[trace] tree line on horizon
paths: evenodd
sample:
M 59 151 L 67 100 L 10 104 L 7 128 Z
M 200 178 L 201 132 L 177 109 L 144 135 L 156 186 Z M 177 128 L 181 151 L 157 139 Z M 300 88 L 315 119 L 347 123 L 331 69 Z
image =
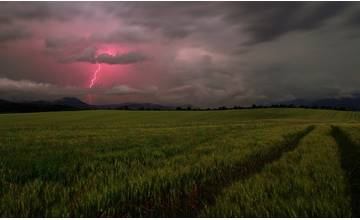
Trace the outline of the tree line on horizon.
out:
M 127 105 L 114 107 L 95 107 L 97 106 L 79 107 L 66 105 L 62 105 L 58 104 L 52 105 L 32 103 L 18 103 L 6 102 L 2 101 L 4 102 L 0 102 L 0 113 L 15 113 L 38 112 L 67 111 L 88 110 L 120 110 L 157 111 L 210 111 L 229 110 L 250 109 L 273 108 L 292 108 L 315 109 L 340 110 L 343 111 L 359 111 L 359 108 L 355 108 L 340 106 L 329 106 L 307 105 L 282 104 L 262 105 L 258 105 L 254 104 L 250 106 L 244 106 L 236 105 L 231 107 L 225 106 L 211 107 L 204 108 L 189 106 L 183 106 L 171 107 L 161 106 L 157 107 L 141 106 L 136 107 Z

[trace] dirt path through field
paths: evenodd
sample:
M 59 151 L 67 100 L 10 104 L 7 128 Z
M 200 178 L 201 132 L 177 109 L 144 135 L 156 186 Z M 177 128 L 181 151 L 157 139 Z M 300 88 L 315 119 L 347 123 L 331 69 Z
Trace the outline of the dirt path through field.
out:
M 336 141 L 339 147 L 341 155 L 341 160 L 342 168 L 347 172 L 348 180 L 349 192 L 351 196 L 352 210 L 353 217 L 360 218 L 360 165 L 359 161 L 360 153 L 360 146 L 358 146 L 354 143 L 352 141 L 341 128 L 334 126 L 332 128 L 331 134 Z
M 244 179 L 248 178 L 260 172 L 266 165 L 278 160 L 286 153 L 296 149 L 301 140 L 312 131 L 314 130 L 315 126 L 310 126 L 305 129 L 291 136 L 285 137 L 283 142 L 272 151 L 270 153 L 262 155 L 255 155 L 245 164 L 235 164 L 232 170 L 227 173 L 223 178 L 222 182 L 217 181 L 210 183 L 205 187 L 196 189 L 196 194 L 189 196 L 188 201 L 185 205 L 190 207 L 181 210 L 193 210 L 190 212 L 182 213 L 178 213 L 177 216 L 186 217 L 194 217 L 198 215 L 205 206 L 205 205 L 210 206 L 215 202 L 216 197 L 221 191 L 234 182 Z

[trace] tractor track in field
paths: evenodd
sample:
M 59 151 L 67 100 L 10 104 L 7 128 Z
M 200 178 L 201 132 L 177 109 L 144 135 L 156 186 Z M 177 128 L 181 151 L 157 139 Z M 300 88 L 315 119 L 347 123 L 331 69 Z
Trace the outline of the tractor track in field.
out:
M 360 146 L 356 145 L 341 128 L 336 126 L 332 126 L 331 134 L 337 143 L 340 151 L 341 160 L 341 164 L 342 168 L 346 171 L 348 184 L 348 191 L 350 195 L 351 199 L 352 213 L 352 217 L 356 218 L 360 217 L 360 164 L 359 160 L 360 154 Z
M 221 193 L 224 189 L 235 182 L 246 179 L 261 172 L 265 166 L 274 162 L 281 158 L 286 153 L 296 149 L 301 140 L 313 130 L 315 126 L 309 126 L 301 131 L 291 135 L 284 136 L 284 140 L 278 145 L 276 145 L 265 153 L 259 152 L 252 155 L 248 158 L 248 160 L 233 164 L 227 169 L 222 170 L 221 174 L 220 174 L 201 182 L 194 180 L 191 190 L 185 189 L 179 189 L 182 193 L 177 197 L 181 200 L 176 202 L 177 207 L 175 209 L 171 201 L 169 203 L 166 192 L 160 199 L 162 203 L 154 206 L 146 201 L 138 201 L 137 205 L 139 205 L 137 211 L 128 213 L 132 217 L 196 217 L 204 207 L 214 204 L 217 195 Z M 119 212 L 116 216 L 122 216 L 126 213 L 121 214 Z
M 205 200 L 204 204 L 199 202 L 197 209 L 191 209 L 195 211 L 188 213 L 183 213 L 179 216 L 192 217 L 196 217 L 206 205 L 209 206 L 213 205 L 215 202 L 216 196 L 221 193 L 224 189 L 235 182 L 247 179 L 261 172 L 265 166 L 270 164 L 278 160 L 286 153 L 296 149 L 302 139 L 306 136 L 313 130 L 314 130 L 315 126 L 309 126 L 303 130 L 291 136 L 287 136 L 283 142 L 272 151 L 265 155 L 257 154 L 253 155 L 251 159 L 247 163 L 237 164 L 229 172 L 224 178 L 224 181 L 209 183 L 210 187 L 203 189 L 202 196 L 203 194 L 202 200 Z

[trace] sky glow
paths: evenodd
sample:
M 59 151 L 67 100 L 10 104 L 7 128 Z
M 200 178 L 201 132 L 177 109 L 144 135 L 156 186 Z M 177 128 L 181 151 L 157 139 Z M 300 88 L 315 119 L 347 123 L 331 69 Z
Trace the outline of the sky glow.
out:
M 92 104 L 103 104 L 127 102 L 149 102 L 170 105 L 191 105 L 204 107 L 263 104 L 294 99 L 320 98 L 350 96 L 359 93 L 358 85 L 360 84 L 358 55 L 360 48 L 360 4 L 355 2 L 182 2 L 0 2 L 0 99 L 15 100 L 49 100 L 69 96 L 79 98 L 86 101 L 90 94 Z

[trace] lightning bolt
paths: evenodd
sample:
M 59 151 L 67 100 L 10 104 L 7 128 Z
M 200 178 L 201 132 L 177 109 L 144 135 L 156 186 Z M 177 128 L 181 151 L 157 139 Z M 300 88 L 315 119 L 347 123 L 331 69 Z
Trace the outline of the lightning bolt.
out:
M 101 68 L 101 64 L 99 63 L 97 63 L 97 68 L 93 74 L 92 78 L 89 85 L 89 88 L 93 88 L 94 84 L 95 85 L 97 78 L 99 71 L 100 73 Z

